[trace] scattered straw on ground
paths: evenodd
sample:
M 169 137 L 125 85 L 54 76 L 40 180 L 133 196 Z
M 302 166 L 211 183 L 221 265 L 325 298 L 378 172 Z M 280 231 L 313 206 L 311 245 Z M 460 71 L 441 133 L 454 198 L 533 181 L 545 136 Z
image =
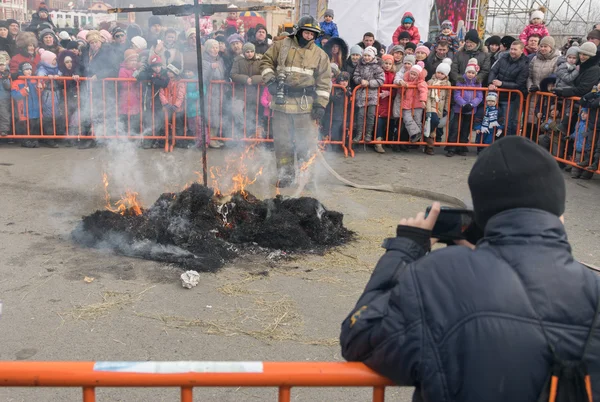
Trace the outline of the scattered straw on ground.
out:
M 151 286 L 138 293 L 130 293 L 114 292 L 108 291 L 103 293 L 102 297 L 103 301 L 101 302 L 87 305 L 79 306 L 68 312 L 66 314 L 77 320 L 93 320 L 107 315 L 111 311 L 117 309 L 121 309 L 141 299 L 144 294 L 156 286 Z

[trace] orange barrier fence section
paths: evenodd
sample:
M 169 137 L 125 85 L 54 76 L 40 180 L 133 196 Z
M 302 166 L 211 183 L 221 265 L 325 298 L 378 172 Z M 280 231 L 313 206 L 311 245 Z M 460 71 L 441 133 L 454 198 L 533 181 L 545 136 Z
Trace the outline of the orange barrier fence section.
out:
M 426 145 L 429 138 L 430 146 L 463 147 L 486 147 L 505 135 L 515 135 L 521 131 L 521 118 L 516 118 L 511 121 L 511 116 L 523 116 L 523 94 L 517 90 L 503 90 L 489 91 L 486 87 L 428 86 L 428 99 L 432 90 L 436 92 L 436 100 L 422 105 L 417 101 L 403 102 L 403 99 L 419 98 L 415 85 L 406 87 L 385 84 L 377 89 L 377 104 L 369 106 L 359 99 L 369 98 L 369 88 L 356 87 L 353 92 L 348 136 L 353 144 L 381 144 L 401 146 Z M 499 122 L 501 128 L 491 128 L 490 139 L 486 141 L 486 135 L 473 135 L 480 127 L 484 116 L 487 110 L 486 99 L 488 92 L 496 92 L 500 96 L 498 106 L 501 111 L 508 109 L 509 113 L 504 113 Z M 474 111 L 463 112 L 457 103 L 459 98 L 468 100 L 475 99 L 481 100 Z M 419 131 L 416 135 L 410 135 L 415 128 Z M 369 120 L 374 113 L 374 126 Z M 351 146 L 350 154 L 354 157 L 354 152 Z M 435 125 L 437 119 L 439 125 Z
M 0 362 L 0 386 L 11 387 L 81 387 L 83 391 L 83 402 L 95 402 L 95 387 L 181 387 L 181 402 L 193 402 L 193 387 L 278 387 L 278 402 L 290 402 L 292 387 L 373 387 L 373 402 L 383 402 L 385 398 L 385 387 L 394 385 L 391 381 L 377 374 L 361 363 L 321 362 L 200 362 L 189 361 L 169 362 Z
M 581 174 L 586 171 L 600 174 L 600 170 L 598 166 L 598 159 L 600 155 L 600 136 L 598 132 L 600 113 L 600 108 L 590 109 L 585 107 L 585 102 L 579 97 L 567 98 L 559 98 L 551 93 L 538 92 L 527 95 L 526 108 L 525 128 L 522 134 L 547 149 L 555 158 L 560 163 L 571 166 L 572 172 Z

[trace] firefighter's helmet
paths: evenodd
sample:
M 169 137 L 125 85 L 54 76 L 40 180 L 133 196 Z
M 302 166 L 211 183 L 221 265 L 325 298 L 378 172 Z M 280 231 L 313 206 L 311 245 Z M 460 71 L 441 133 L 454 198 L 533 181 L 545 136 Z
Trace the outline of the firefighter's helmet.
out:
M 295 34 L 303 30 L 307 30 L 312 32 L 316 34 L 317 36 L 321 34 L 321 30 L 319 24 L 315 18 L 311 16 L 304 16 L 299 19 L 296 25 L 295 30 Z

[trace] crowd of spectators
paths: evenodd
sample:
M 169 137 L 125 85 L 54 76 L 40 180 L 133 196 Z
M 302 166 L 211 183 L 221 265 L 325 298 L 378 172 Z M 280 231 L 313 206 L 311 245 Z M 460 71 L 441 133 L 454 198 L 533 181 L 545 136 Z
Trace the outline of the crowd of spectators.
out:
M 585 97 L 582 106 L 588 123 L 584 134 L 589 148 L 597 122 L 598 101 L 596 87 L 600 78 L 600 31 L 597 26 L 585 36 L 559 47 L 544 23 L 543 12 L 536 10 L 518 38 L 492 36 L 483 41 L 476 30 L 467 31 L 463 41 L 458 40 L 450 21 L 444 21 L 434 42 L 424 42 L 411 12 L 404 14 L 392 38 L 377 38 L 368 31 L 357 45 L 347 44 L 334 21 L 334 10 L 327 10 L 321 24 L 322 34 L 316 42 L 330 57 L 334 87 L 327 112 L 322 122 L 322 139 L 340 141 L 343 137 L 344 109 L 354 108 L 356 125 L 349 135 L 354 143 L 374 141 L 374 151 L 385 153 L 381 142 L 393 140 L 419 141 L 424 137 L 427 144 L 422 151 L 434 155 L 435 142 L 470 142 L 473 129 L 483 144 L 491 143 L 494 136 L 519 134 L 516 129 L 547 133 L 554 130 L 567 140 L 575 132 L 580 110 L 567 102 L 553 105 L 551 114 L 537 102 L 531 103 L 530 110 L 522 110 L 522 99 L 514 93 L 553 93 L 559 97 Z M 197 64 L 195 48 L 198 35 L 193 27 L 183 31 L 164 26 L 159 16 L 150 17 L 146 30 L 135 24 L 106 26 L 72 32 L 58 31 L 49 17 L 48 8 L 42 3 L 26 31 L 22 32 L 15 20 L 0 21 L 0 109 L 0 135 L 5 136 L 13 131 L 34 134 L 68 131 L 70 135 L 87 135 L 101 116 L 99 107 L 84 113 L 81 109 L 89 93 L 109 106 L 117 102 L 120 127 L 138 134 L 163 130 L 165 111 L 175 116 L 177 130 L 181 135 L 184 127 L 198 139 L 202 126 L 198 109 L 199 88 L 192 80 L 196 78 Z M 220 26 L 202 25 L 200 36 L 203 48 L 202 69 L 207 97 L 207 123 L 210 134 L 204 134 L 213 149 L 224 145 L 218 141 L 210 141 L 209 137 L 265 136 L 269 130 L 269 106 L 273 95 L 261 84 L 260 58 L 279 37 L 272 38 L 262 23 L 247 30 L 236 13 L 232 12 Z M 125 77 L 116 91 L 102 89 L 101 80 Z M 466 153 L 467 147 L 445 147 L 446 156 Z M 23 147 L 37 147 L 40 140 L 23 141 Z M 143 141 L 143 147 L 161 146 L 157 141 Z M 393 151 L 407 151 L 411 146 L 394 146 Z M 26 76 L 48 77 L 52 80 L 17 78 Z M 541 123 L 530 128 L 523 123 L 537 120 Z M 54 140 L 40 141 L 52 147 L 59 146 Z M 81 141 L 80 147 L 93 146 L 93 141 Z M 452 85 L 463 89 L 457 90 L 438 88 Z M 215 81 L 232 83 L 228 85 L 211 85 Z M 594 155 L 584 155 L 589 164 Z M 73 77 L 58 81 L 57 77 Z

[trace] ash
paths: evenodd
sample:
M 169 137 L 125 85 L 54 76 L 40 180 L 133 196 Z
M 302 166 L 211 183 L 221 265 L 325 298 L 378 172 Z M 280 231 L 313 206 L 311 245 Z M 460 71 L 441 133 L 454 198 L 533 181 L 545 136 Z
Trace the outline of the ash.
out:
M 260 200 L 248 193 L 238 193 L 225 197 L 216 196 L 213 190 L 199 184 L 193 184 L 182 192 L 162 194 L 152 206 L 138 215 L 129 210 L 123 215 L 107 211 L 98 211 L 84 218 L 72 233 L 72 237 L 75 242 L 87 247 L 110 249 L 122 255 L 175 264 L 181 268 L 214 273 L 227 262 L 245 254 L 300 253 L 321 253 L 330 248 L 346 243 L 352 239 L 353 233 L 343 226 L 343 213 L 329 211 L 316 199 L 307 197 L 295 198 L 284 198 L 278 195 L 275 199 Z

